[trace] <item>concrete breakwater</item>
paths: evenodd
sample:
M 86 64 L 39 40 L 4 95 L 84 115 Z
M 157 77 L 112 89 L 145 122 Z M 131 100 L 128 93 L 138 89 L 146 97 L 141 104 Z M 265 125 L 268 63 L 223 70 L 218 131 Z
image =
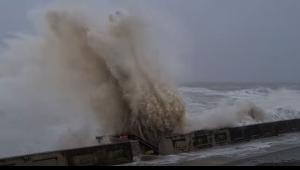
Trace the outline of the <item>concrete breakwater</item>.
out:
M 164 138 L 160 143 L 159 148 L 159 154 L 174 154 L 178 153 L 194 151 L 202 149 L 210 148 L 216 146 L 232 144 L 246 142 L 257 139 L 277 136 L 281 134 L 296 132 L 300 132 L 300 119 L 295 119 L 293 120 L 289 120 L 274 122 L 258 124 L 240 127 L 219 129 L 215 130 L 206 130 L 196 131 L 188 134 L 180 135 L 175 135 Z
M 133 141 L 126 141 L 128 142 L 123 142 L 106 145 L 102 145 L 98 146 L 83 148 L 67 150 L 36 154 L 22 156 L 4 159 L 0 160 L 0 166 L 101 166 L 116 165 L 120 164 L 129 163 L 133 161 L 134 153 L 133 151 L 137 143 Z
M 111 144 L 107 144 L 103 145 L 99 140 L 99 146 L 59 151 L 21 156 L 10 158 L 0 159 L 0 166 L 38 166 L 42 165 L 61 166 L 95 166 L 118 165 L 133 162 L 135 156 L 150 154 L 159 154 L 164 155 L 195 151 L 210 148 L 217 146 L 227 145 L 240 143 L 262 138 L 272 137 L 287 133 L 298 132 L 300 131 L 300 119 L 295 119 L 293 120 L 289 120 L 252 125 L 240 127 L 211 130 L 202 130 L 193 132 L 186 134 L 181 134 L 169 136 L 161 140 L 159 146 L 154 146 L 144 141 L 141 140 L 137 137 L 129 135 L 126 137 L 122 136 L 121 138 L 116 137 L 112 137 Z

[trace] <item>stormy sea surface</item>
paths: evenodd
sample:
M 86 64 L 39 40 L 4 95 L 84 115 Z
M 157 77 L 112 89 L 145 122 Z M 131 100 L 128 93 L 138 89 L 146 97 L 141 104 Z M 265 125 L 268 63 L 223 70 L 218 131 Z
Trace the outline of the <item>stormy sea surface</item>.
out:
M 198 123 L 191 123 L 192 129 L 218 128 L 222 128 L 228 126 L 238 126 L 257 123 L 258 122 L 245 117 L 241 118 L 237 118 L 238 115 L 231 115 L 244 110 L 250 107 L 257 107 L 263 112 L 264 116 L 259 122 L 267 122 L 300 118 L 300 84 L 294 83 L 196 83 L 194 84 L 186 85 L 180 88 L 181 93 L 184 98 L 187 108 L 188 118 L 191 121 L 198 121 Z M 226 122 L 218 122 L 219 118 L 225 118 L 221 121 L 228 121 Z

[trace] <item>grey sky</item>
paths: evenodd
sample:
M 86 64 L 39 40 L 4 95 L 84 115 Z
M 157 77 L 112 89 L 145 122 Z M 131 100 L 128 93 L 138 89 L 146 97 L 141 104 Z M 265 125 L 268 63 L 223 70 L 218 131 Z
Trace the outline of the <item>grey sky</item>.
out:
M 300 0 L 143 0 L 138 3 L 145 1 L 173 16 L 189 30 L 191 37 L 189 46 L 184 57 L 187 64 L 185 80 L 192 81 L 300 81 L 300 40 Z M 0 38 L 7 37 L 8 34 L 12 32 L 28 30 L 30 26 L 26 18 L 27 12 L 37 6 L 49 3 L 49 0 L 0 0 Z

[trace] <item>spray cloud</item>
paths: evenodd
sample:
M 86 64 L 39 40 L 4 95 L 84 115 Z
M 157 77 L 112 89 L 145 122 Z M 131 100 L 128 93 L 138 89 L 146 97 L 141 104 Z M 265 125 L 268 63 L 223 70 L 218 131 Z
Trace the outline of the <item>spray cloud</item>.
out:
M 0 141 L 0 143 L 7 144 L 6 140 L 25 141 L 21 144 L 14 143 L 12 147 L 1 148 L 3 155 L 33 152 L 57 148 L 53 143 L 65 143 L 66 147 L 73 147 L 91 144 L 96 135 L 108 135 L 120 133 L 133 133 L 154 143 L 158 142 L 160 137 L 181 129 L 184 121 L 185 109 L 182 101 L 175 88 L 159 63 L 162 58 L 154 47 L 156 43 L 147 31 L 147 26 L 151 24 L 138 15 L 121 10 L 115 10 L 109 14 L 91 17 L 87 11 L 79 8 L 75 8 L 51 8 L 42 13 L 42 20 L 38 24 L 38 35 L 21 35 L 6 42 L 5 52 L 1 56 L 0 79 L 0 94 L 7 97 L 0 98 L 0 109 L 4 124 L 0 125 L 9 130 L 0 132 L 5 139 Z M 24 137 L 24 128 L 29 130 L 25 136 Z M 168 50 L 162 47 L 163 51 Z

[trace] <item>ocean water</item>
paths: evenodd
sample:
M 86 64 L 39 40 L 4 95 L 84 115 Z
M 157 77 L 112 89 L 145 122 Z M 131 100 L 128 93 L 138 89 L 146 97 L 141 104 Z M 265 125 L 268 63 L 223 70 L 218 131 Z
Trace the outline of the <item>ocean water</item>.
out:
M 179 88 L 185 102 L 187 111 L 187 117 L 190 127 L 194 130 L 205 128 L 219 128 L 244 125 L 249 124 L 254 124 L 260 122 L 266 122 L 291 119 L 300 118 L 300 84 L 292 83 L 216 83 L 200 83 L 196 84 L 188 85 Z M 263 113 L 263 118 L 258 121 L 247 117 L 247 113 L 240 113 L 243 112 L 247 112 L 252 107 L 258 107 Z

